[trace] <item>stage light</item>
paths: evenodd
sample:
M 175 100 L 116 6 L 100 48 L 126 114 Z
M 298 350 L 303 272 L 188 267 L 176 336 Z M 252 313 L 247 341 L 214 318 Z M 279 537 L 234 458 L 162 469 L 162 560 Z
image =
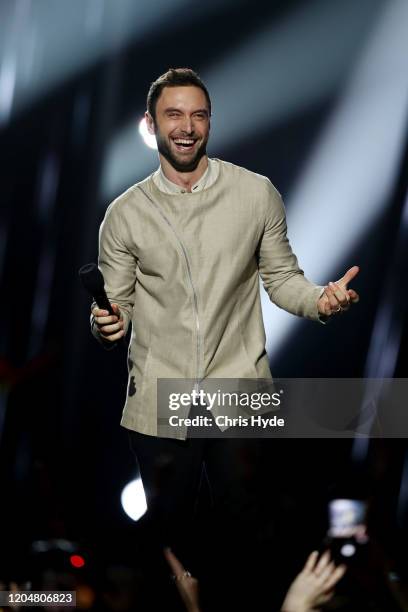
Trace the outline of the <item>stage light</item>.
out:
M 136 182 L 151 173 L 159 164 L 156 151 L 145 145 L 143 139 L 138 137 L 136 131 L 136 126 L 133 121 L 130 127 L 127 125 L 116 133 L 112 143 L 109 145 L 104 162 L 104 166 L 102 174 L 101 191 L 101 200 L 106 208 L 106 201 L 119 194 L 122 188 Z
M 229 4 L 234 4 L 233 0 L 219 0 L 212 2 L 192 2 L 188 0 L 156 0 L 152 2 L 139 2 L 132 0 L 89 0 L 85 2 L 32 2 L 26 1 L 0 2 L 0 128 L 21 111 L 69 79 L 74 79 L 78 73 L 86 71 L 98 62 L 102 62 L 107 56 L 116 54 L 119 50 L 156 34 L 161 30 L 170 31 L 180 25 L 180 15 L 188 12 L 189 23 L 192 27 L 204 17 L 213 14 L 215 18 L 221 9 Z
M 140 477 L 128 483 L 124 488 L 121 495 L 121 501 L 123 510 L 133 521 L 137 521 L 145 514 L 147 507 L 146 499 L 141 478 Z
M 139 132 L 144 142 L 149 148 L 153 149 L 157 149 L 157 145 L 156 138 L 155 136 L 150 134 L 148 131 L 146 119 L 143 116 L 143 118 L 139 123 Z
M 77 568 L 81 568 L 85 565 L 85 561 L 83 557 L 80 555 L 71 555 L 70 558 L 70 562 L 73 567 Z
M 216 152 L 216 157 L 227 147 L 235 148 L 244 139 L 253 137 L 253 133 L 266 131 L 311 107 L 328 99 L 344 80 L 355 56 L 356 51 L 376 17 L 380 0 L 359 3 L 349 0 L 334 4 L 321 0 L 292 11 L 280 21 L 265 22 L 263 27 L 228 54 L 213 59 L 211 67 L 201 71 L 202 76 L 209 89 L 215 111 L 211 120 L 212 126 L 208 153 Z M 157 158 L 149 156 L 134 135 L 134 125 L 132 121 L 115 134 L 107 150 L 101 188 L 103 202 L 111 200 L 129 185 L 144 178 L 157 166 Z
M 318 283 L 327 283 L 338 271 L 339 262 L 344 262 L 350 252 L 354 251 L 362 238 L 378 220 L 388 204 L 404 145 L 408 103 L 408 73 L 403 60 L 407 34 L 408 4 L 403 0 L 395 0 L 384 6 L 336 106 L 308 159 L 292 193 L 286 199 L 289 237 L 294 251 L 299 257 L 301 267 L 309 278 Z M 273 308 L 262 291 L 262 303 L 267 339 L 267 349 L 270 356 L 275 355 L 290 333 L 294 332 L 296 320 L 284 311 Z M 349 261 L 350 266 L 359 262 Z M 379 83 L 387 84 L 380 88 Z

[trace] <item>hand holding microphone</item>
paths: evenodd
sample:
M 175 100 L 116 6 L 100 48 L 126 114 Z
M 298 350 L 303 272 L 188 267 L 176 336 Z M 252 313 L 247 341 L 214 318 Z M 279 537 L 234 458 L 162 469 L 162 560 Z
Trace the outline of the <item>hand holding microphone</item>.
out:
M 112 303 L 111 306 L 114 314 L 110 315 L 108 311 L 95 307 L 92 312 L 98 332 L 103 339 L 110 342 L 114 342 L 120 339 L 125 335 L 124 326 L 124 321 L 119 307 L 116 303 Z
M 110 303 L 105 291 L 103 275 L 95 263 L 83 265 L 79 271 L 80 279 L 83 285 L 93 298 L 97 305 L 92 311 L 99 335 L 103 340 L 113 343 L 121 339 L 125 334 L 123 316 L 117 303 Z

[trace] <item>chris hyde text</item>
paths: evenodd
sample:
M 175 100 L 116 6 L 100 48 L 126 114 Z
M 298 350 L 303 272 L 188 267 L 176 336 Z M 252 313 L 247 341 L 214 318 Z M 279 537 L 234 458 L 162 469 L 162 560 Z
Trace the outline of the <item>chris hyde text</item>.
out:
M 217 426 L 222 427 L 259 427 L 263 429 L 270 427 L 284 427 L 285 423 L 285 419 L 276 415 L 270 417 L 266 417 L 259 415 L 252 415 L 248 418 L 242 417 L 241 416 L 232 418 L 224 415 L 219 415 L 212 419 L 211 417 L 203 416 L 196 416 L 192 418 L 186 417 L 180 417 L 177 415 L 172 415 L 169 419 L 169 424 L 173 427 L 209 427 L 213 426 L 214 421 Z

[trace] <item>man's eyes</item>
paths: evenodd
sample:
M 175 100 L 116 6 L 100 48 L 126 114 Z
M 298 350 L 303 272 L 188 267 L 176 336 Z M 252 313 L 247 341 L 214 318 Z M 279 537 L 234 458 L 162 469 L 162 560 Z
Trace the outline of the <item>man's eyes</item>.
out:
M 201 120 L 203 120 L 207 118 L 207 115 L 204 113 L 198 113 L 192 116 L 195 118 Z M 178 113 L 167 113 L 167 116 L 171 118 L 181 118 L 182 115 Z

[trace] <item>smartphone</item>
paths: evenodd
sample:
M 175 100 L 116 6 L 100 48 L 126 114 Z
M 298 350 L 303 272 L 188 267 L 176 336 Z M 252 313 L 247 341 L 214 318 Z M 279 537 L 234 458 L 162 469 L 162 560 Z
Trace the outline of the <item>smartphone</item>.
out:
M 329 526 L 325 543 L 326 547 L 331 551 L 331 555 L 336 564 L 352 564 L 359 563 L 365 556 L 369 539 L 367 533 L 366 523 L 367 503 L 361 500 L 343 499 L 332 499 L 328 504 Z

